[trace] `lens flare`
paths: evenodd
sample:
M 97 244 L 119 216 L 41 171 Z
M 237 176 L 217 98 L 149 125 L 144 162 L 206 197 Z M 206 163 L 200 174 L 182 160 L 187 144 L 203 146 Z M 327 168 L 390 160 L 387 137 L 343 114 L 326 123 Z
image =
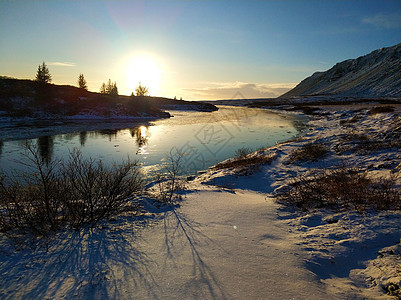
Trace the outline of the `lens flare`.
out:
M 145 56 L 138 56 L 133 58 L 127 67 L 127 86 L 131 91 L 135 93 L 135 88 L 140 84 L 148 88 L 149 94 L 154 96 L 158 95 L 159 91 L 160 84 L 161 78 L 161 71 L 159 67 L 155 62 L 155 61 Z

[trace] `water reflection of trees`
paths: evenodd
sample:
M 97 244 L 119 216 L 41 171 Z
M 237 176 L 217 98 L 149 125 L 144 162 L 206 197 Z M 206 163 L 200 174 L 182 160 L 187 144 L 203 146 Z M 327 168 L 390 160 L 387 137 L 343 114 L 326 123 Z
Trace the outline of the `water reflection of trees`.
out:
M 41 156 L 42 161 L 46 162 L 47 165 L 50 161 L 51 161 L 53 153 L 54 145 L 54 136 L 42 136 L 37 139 L 37 144 L 40 156 Z
M 88 136 L 96 138 L 100 136 L 104 136 L 108 137 L 110 143 L 114 139 L 116 139 L 119 132 L 127 129 L 104 129 L 92 132 L 80 132 L 79 135 L 81 145 L 84 146 L 87 140 Z M 148 142 L 150 135 L 149 130 L 149 126 L 140 125 L 140 126 L 129 129 L 132 138 L 134 138 L 138 147 L 142 147 L 148 144 Z
M 3 141 L 0 140 L 0 157 L 1 157 L 4 144 Z
M 107 136 L 110 142 L 117 137 L 117 134 L 122 130 L 127 130 L 125 129 L 105 129 L 92 132 L 83 131 L 78 133 L 74 133 L 64 134 L 63 137 L 66 140 L 71 140 L 78 136 L 80 144 L 83 147 L 86 143 L 88 139 L 92 138 L 96 138 L 102 136 Z M 51 161 L 54 151 L 54 141 L 56 136 L 43 136 L 36 139 L 38 150 L 42 160 L 47 163 Z M 150 137 L 149 126 L 140 125 L 140 126 L 129 129 L 132 138 L 134 138 L 138 148 L 140 148 L 147 145 Z M 2 152 L 4 144 L 3 141 L 0 141 L 0 156 Z
M 140 127 L 131 128 L 130 131 L 132 137 L 136 139 L 137 146 L 139 147 L 139 148 L 147 145 L 150 136 L 148 128 L 148 126 L 138 126 Z
M 87 138 L 87 132 L 80 132 L 79 135 L 80 145 L 83 146 L 85 145 Z
M 115 138 L 117 137 L 117 133 L 122 129 L 104 129 L 102 130 L 101 130 L 97 132 L 99 135 L 106 136 L 109 138 L 109 142 L 111 142 L 113 137 Z
M 68 134 L 63 134 L 63 138 L 68 141 L 72 141 L 76 136 L 78 134 L 74 133 L 66 133 Z

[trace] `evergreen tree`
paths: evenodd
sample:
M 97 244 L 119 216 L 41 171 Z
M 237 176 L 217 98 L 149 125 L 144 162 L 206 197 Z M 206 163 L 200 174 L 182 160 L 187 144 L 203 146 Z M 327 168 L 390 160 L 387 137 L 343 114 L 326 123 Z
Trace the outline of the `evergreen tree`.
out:
M 149 91 L 147 87 L 141 85 L 141 81 L 138 86 L 135 90 L 136 94 L 136 96 L 147 96 L 149 95 Z
M 111 93 L 113 86 L 111 79 L 109 79 L 106 85 L 106 92 L 107 94 L 111 94 Z
M 105 82 L 104 84 L 103 82 L 100 89 L 100 93 L 105 94 L 107 93 L 106 88 Z
M 118 89 L 116 83 L 115 81 L 114 84 L 113 83 L 110 91 L 110 95 L 114 96 L 118 96 Z
M 87 83 L 87 81 L 85 79 L 83 74 L 80 74 L 78 80 L 78 84 L 79 88 L 83 89 L 88 90 Z
M 52 79 L 48 68 L 45 63 L 44 61 L 41 66 L 39 64 L 36 76 L 36 81 L 43 83 L 50 83 Z
M 118 96 L 118 90 L 116 82 L 112 83 L 111 79 L 109 79 L 107 83 L 108 84 L 103 83 L 100 89 L 100 93 L 105 94 L 111 95 L 114 96 Z

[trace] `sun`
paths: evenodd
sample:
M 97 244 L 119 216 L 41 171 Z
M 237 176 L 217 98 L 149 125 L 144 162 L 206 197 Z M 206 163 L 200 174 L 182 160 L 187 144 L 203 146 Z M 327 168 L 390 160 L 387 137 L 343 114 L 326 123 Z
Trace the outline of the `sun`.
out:
M 148 57 L 144 56 L 137 56 L 132 59 L 127 68 L 127 86 L 131 91 L 135 93 L 135 89 L 141 82 L 141 85 L 147 87 L 150 95 L 157 95 L 159 91 L 161 78 L 161 71 L 155 61 Z

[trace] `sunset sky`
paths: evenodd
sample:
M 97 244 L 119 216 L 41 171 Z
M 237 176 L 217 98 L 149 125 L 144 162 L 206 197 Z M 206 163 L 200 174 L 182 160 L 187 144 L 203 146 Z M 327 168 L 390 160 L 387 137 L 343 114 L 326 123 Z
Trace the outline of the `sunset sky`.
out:
M 246 98 L 277 97 L 314 72 L 327 70 L 337 62 L 366 54 L 378 48 L 392 46 L 401 42 L 401 0 L 335 0 L 261 1 L 52 1 L 10 1 L 0 0 L 0 75 L 33 79 L 39 64 L 44 60 L 48 66 L 55 84 L 77 85 L 78 74 L 83 73 L 91 91 L 99 91 L 101 84 L 109 79 L 116 81 L 120 94 L 131 94 L 139 80 L 150 88 L 151 95 L 171 97 L 175 96 L 190 100 L 213 99 L 231 99 L 238 91 Z

